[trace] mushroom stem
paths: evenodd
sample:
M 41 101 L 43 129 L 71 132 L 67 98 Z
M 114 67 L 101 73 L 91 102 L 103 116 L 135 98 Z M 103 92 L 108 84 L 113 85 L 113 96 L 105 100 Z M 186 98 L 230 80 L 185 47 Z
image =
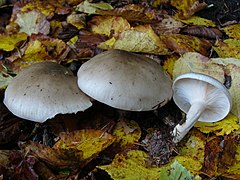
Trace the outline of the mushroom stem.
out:
M 197 102 L 193 102 L 187 114 L 186 120 L 187 121 L 182 124 L 179 124 L 174 128 L 173 133 L 173 141 L 176 143 L 180 142 L 183 138 L 190 130 L 198 120 L 202 113 L 205 109 L 206 107 L 206 103 L 202 101 L 195 101 Z

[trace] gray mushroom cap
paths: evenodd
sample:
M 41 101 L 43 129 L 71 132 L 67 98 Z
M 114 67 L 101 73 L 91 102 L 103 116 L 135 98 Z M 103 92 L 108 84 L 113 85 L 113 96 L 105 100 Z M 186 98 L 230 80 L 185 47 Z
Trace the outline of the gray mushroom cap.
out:
M 78 72 L 78 85 L 82 91 L 94 99 L 108 105 L 118 109 L 133 111 L 144 111 L 153 110 L 167 103 L 172 98 L 172 82 L 169 76 L 158 63 L 151 59 L 140 55 L 120 50 L 109 50 L 95 56 L 81 66 Z
M 8 86 L 5 92 L 4 103 L 9 110 L 15 115 L 24 119 L 30 120 L 38 122 L 43 122 L 53 117 L 58 114 L 75 113 L 79 111 L 83 111 L 88 108 L 92 105 L 88 96 L 87 96 L 78 88 L 77 84 L 77 80 L 74 76 L 72 72 L 63 66 L 52 62 L 42 62 L 33 65 L 21 71 L 11 82 Z

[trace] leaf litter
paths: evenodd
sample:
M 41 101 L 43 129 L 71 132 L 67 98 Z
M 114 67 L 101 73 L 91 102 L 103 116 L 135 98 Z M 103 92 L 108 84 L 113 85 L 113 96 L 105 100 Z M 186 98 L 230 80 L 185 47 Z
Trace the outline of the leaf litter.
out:
M 202 12 L 214 13 L 212 6 L 221 9 L 217 4 L 210 1 L 187 0 L 181 1 L 165 0 L 141 1 L 137 2 L 131 1 L 122 2 L 108 1 L 86 1 L 80 0 L 42 1 L 38 0 L 21 2 L 9 1 L 12 6 L 0 7 L 3 12 L 11 12 L 10 16 L 0 15 L 5 20 L 1 23 L 0 46 L 1 71 L 0 78 L 0 87 L 2 92 L 10 82 L 14 75 L 24 68 L 34 63 L 45 61 L 53 61 L 71 67 L 75 63 L 78 67 L 85 61 L 103 51 L 110 49 L 121 49 L 149 56 L 154 55 L 158 61 L 171 76 L 173 80 L 179 75 L 186 72 L 199 72 L 213 76 L 228 87 L 233 100 L 232 112 L 220 122 L 206 124 L 199 121 L 179 145 L 172 144 L 171 129 L 182 118 L 180 110 L 169 113 L 177 106 L 172 104 L 155 112 L 134 113 L 119 119 L 116 110 L 111 110 L 107 107 L 84 112 L 75 116 L 56 117 L 55 121 L 45 124 L 48 130 L 36 128 L 36 124 L 27 122 L 12 115 L 1 107 L 0 133 L 0 154 L 1 158 L 0 176 L 25 179 L 52 178 L 58 179 L 71 177 L 78 178 L 88 177 L 95 178 L 99 177 L 118 179 L 132 179 L 136 178 L 145 179 L 170 179 L 183 178 L 192 179 L 225 178 L 236 179 L 240 178 L 239 169 L 240 160 L 239 155 L 239 114 L 238 103 L 240 97 L 238 91 L 239 61 L 239 19 L 228 20 L 227 16 L 234 17 L 227 13 L 214 16 L 202 16 Z M 228 2 L 221 7 L 236 8 Z M 44 133 L 39 137 L 39 131 Z M 232 14 L 239 13 L 235 10 Z M 52 138 L 51 142 L 46 138 Z

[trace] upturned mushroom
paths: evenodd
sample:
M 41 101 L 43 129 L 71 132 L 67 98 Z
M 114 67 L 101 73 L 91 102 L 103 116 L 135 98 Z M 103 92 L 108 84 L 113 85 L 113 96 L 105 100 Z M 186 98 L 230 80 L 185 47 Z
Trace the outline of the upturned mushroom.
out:
M 194 125 L 197 121 L 208 122 L 216 122 L 224 118 L 229 112 L 231 108 L 231 97 L 228 91 L 223 84 L 222 84 L 217 80 L 207 75 L 196 73 L 187 73 L 181 75 L 174 80 L 173 85 L 173 99 L 178 107 L 184 112 L 187 113 L 186 117 L 186 121 L 180 123 L 174 128 L 173 133 L 174 139 L 172 140 L 176 143 L 182 140 L 182 139 L 189 131 Z
M 87 96 L 78 88 L 77 84 L 77 80 L 73 73 L 69 70 L 63 66 L 56 63 L 50 62 L 42 62 L 33 65 L 21 71 L 11 82 L 8 86 L 5 92 L 4 103 L 9 110 L 15 115 L 21 118 L 37 122 L 43 122 L 53 117 L 58 114 L 75 113 L 79 111 L 83 111 L 88 108 L 92 105 L 88 96 Z
M 120 50 L 109 50 L 95 56 L 81 66 L 78 72 L 78 86 L 83 92 L 94 99 L 110 106 L 121 110 L 136 111 L 147 111 L 156 109 L 166 104 L 172 98 L 172 89 L 171 91 L 172 82 L 169 76 L 158 63 L 151 59 L 144 56 Z

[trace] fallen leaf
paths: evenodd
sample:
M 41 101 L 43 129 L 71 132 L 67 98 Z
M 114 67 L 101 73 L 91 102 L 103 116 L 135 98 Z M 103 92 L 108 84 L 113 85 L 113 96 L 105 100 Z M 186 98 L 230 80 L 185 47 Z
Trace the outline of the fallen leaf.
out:
M 191 25 L 201 26 L 212 27 L 216 27 L 216 24 L 212 21 L 208 19 L 203 18 L 198 16 L 191 16 L 190 18 L 186 19 L 182 19 L 177 16 L 174 16 L 172 17 L 179 21 L 186 24 Z
M 64 133 L 60 134 L 60 140 L 55 144 L 53 148 L 56 149 L 64 149 L 66 150 L 71 149 L 75 149 L 82 152 L 82 158 L 86 160 L 92 159 L 94 158 L 102 151 L 110 145 L 115 141 L 115 138 L 111 135 L 107 133 L 100 130 L 95 130 L 89 129 L 87 130 L 82 130 L 74 131 L 70 133 Z
M 158 179 L 160 174 L 160 168 L 146 168 L 146 160 L 148 157 L 146 153 L 142 151 L 138 150 L 132 150 L 127 152 L 127 154 L 117 154 L 111 164 L 107 165 L 98 166 L 96 167 L 107 172 L 111 177 L 112 178 L 116 180 L 125 179 L 125 180 L 130 179 Z
M 221 136 L 228 135 L 234 131 L 240 129 L 239 121 L 237 117 L 230 113 L 229 115 L 222 120 L 217 122 L 210 123 L 204 122 L 198 122 L 193 126 L 195 127 L 199 130 L 204 133 L 213 133 L 217 135 L 217 136 Z
M 124 119 L 120 119 L 113 129 L 113 134 L 116 138 L 116 140 L 113 144 L 114 151 L 115 150 L 119 152 L 123 151 L 136 145 L 136 144 L 139 140 L 141 136 L 141 131 L 139 126 L 135 121 L 131 120 Z
M 222 37 L 223 35 L 223 33 L 221 31 L 216 28 L 212 28 L 201 26 L 190 26 L 189 28 L 189 26 L 184 28 L 181 30 L 181 34 L 182 33 L 195 36 L 204 38 L 209 39 L 218 39 Z
M 169 169 L 167 169 L 167 168 L 161 171 L 160 175 L 160 179 L 176 180 L 176 179 L 180 180 L 181 179 L 192 179 L 194 178 L 189 171 L 176 160 L 171 164 L 171 168 Z
M 0 75 L 0 89 L 5 89 L 9 83 L 10 83 L 13 78 L 13 77 L 8 74 L 4 72 L 1 72 Z
M 154 32 L 150 25 L 146 26 L 138 26 L 131 29 L 132 30 L 127 30 L 110 39 L 105 42 L 99 44 L 98 47 L 104 49 L 119 49 L 134 52 L 139 52 L 156 54 L 160 55 L 169 54 L 168 50 L 166 46 Z
M 198 161 L 202 164 L 204 163 L 204 157 L 205 153 L 204 151 L 206 143 L 206 138 L 203 134 L 196 130 L 191 130 L 189 134 L 190 137 L 186 140 L 188 141 L 183 141 L 180 145 L 179 143 L 178 152 L 181 156 L 185 156 L 190 157 Z
M 89 14 L 100 14 L 101 11 L 99 12 L 97 11 L 101 10 L 112 10 L 113 8 L 110 4 L 102 2 L 98 3 L 91 3 L 87 0 L 85 0 L 85 1 L 76 6 L 75 9 L 76 11 L 83 12 Z
M 175 54 L 167 56 L 165 56 L 162 63 L 163 67 L 168 73 L 172 78 L 173 74 L 174 65 L 177 60 L 178 58 L 179 60 L 179 56 Z
M 227 39 L 223 41 L 219 40 L 217 40 L 214 46 L 213 47 L 213 48 L 221 58 L 231 58 L 229 57 L 236 58 L 240 58 L 240 40 L 236 39 Z
M 160 39 L 165 43 L 168 48 L 175 52 L 176 52 L 181 55 L 187 52 L 198 52 L 202 54 L 207 56 L 209 52 L 208 50 L 211 48 L 211 44 L 209 41 L 192 36 L 179 34 L 172 34 L 170 35 L 160 36 Z
M 79 30 L 85 27 L 86 26 L 85 21 L 85 17 L 87 16 L 83 14 L 79 14 L 74 13 L 70 14 L 67 18 L 67 23 L 71 24 L 77 28 Z
M 34 10 L 33 11 L 27 12 L 20 12 L 17 14 L 17 18 L 15 21 L 19 26 L 20 27 L 20 31 L 18 32 L 24 32 L 29 35 L 41 33 L 46 35 L 49 34 L 50 30 L 50 24 L 45 15 L 38 11 Z
M 240 24 L 233 24 L 235 25 L 230 25 L 224 28 L 223 29 L 226 34 L 231 38 L 240 40 Z
M 2 34 L 0 36 L 0 49 L 4 50 L 5 51 L 11 51 L 15 49 L 20 43 L 21 42 L 27 40 L 27 34 L 23 33 L 17 33 L 19 34 L 14 34 L 10 35 Z
M 193 14 L 207 7 L 207 4 L 204 2 L 202 2 L 198 0 L 184 0 L 186 1 L 178 0 L 171 0 L 170 2 L 172 6 L 176 7 L 180 12 L 179 11 L 178 16 L 182 19 L 186 19 L 190 18 Z
M 129 29 L 130 29 L 130 25 L 127 20 L 121 17 L 113 16 L 94 16 L 89 23 L 89 24 L 91 28 L 93 33 L 100 34 L 110 36 L 111 34 L 120 33 Z

